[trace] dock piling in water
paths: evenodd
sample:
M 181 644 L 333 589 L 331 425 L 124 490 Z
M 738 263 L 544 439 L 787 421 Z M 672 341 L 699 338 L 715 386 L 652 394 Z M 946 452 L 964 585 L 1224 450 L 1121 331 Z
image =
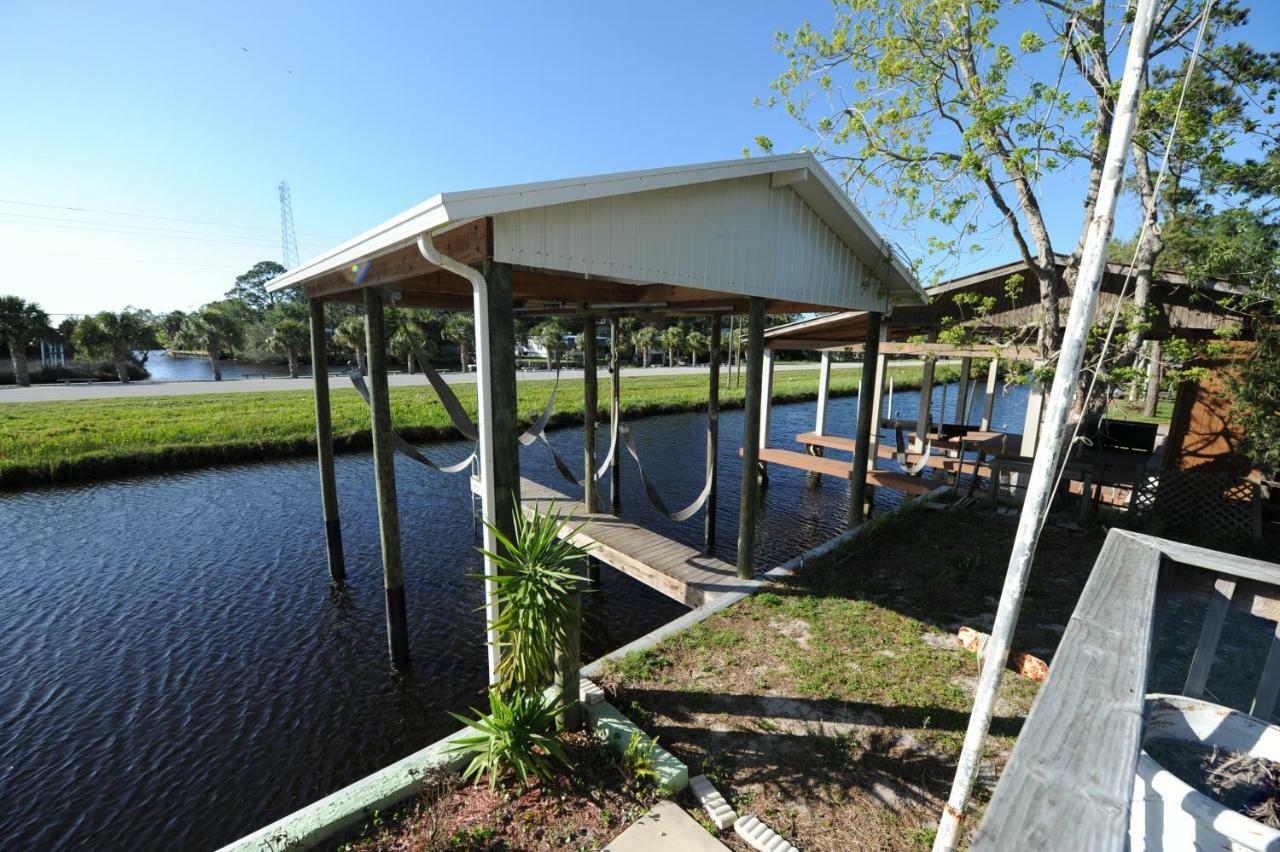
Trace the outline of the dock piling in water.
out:
M 709 365 L 709 387 L 707 437 L 707 474 L 711 484 L 706 505 L 704 524 L 704 543 L 706 552 L 710 555 L 714 551 L 716 536 L 716 522 L 717 504 L 719 398 L 720 352 L 722 321 L 722 314 L 716 313 L 710 316 L 711 325 Z
M 308 300 L 310 319 L 311 353 L 315 403 L 317 448 L 329 572 L 333 583 L 340 585 L 345 582 L 345 564 L 336 487 L 329 387 L 328 382 L 327 354 L 323 300 L 316 298 Z
M 862 524 L 867 490 L 867 474 L 871 461 L 872 445 L 871 434 L 879 429 L 879 396 L 876 391 L 880 376 L 879 366 L 882 313 L 873 311 L 867 314 L 868 322 L 864 352 L 864 362 L 860 378 L 857 424 L 851 481 L 848 526 L 852 528 Z
M 598 402 L 596 364 L 596 322 L 593 316 L 588 315 L 584 320 L 582 349 L 584 366 L 583 377 L 584 424 L 583 429 L 584 463 L 584 503 L 590 511 L 596 511 L 598 507 L 598 487 L 596 479 L 597 468 L 596 441 L 596 426 Z
M 760 485 L 759 456 L 761 425 L 761 396 L 763 381 L 765 300 L 752 296 L 749 300 L 747 358 L 747 375 L 744 404 L 743 464 L 740 497 L 738 546 L 736 563 L 738 578 L 751 579 L 754 573 L 754 549 Z
M 409 664 L 409 651 L 393 447 L 387 369 L 383 293 L 376 288 L 370 287 L 363 291 L 372 418 L 372 439 L 383 568 L 389 650 L 393 666 L 400 667 Z

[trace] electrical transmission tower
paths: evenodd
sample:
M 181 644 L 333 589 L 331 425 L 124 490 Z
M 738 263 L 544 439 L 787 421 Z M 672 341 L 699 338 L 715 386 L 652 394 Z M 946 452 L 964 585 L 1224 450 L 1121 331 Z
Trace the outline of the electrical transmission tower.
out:
M 280 205 L 282 262 L 286 269 L 292 269 L 298 265 L 300 261 L 293 218 L 290 190 L 288 185 L 285 181 L 281 181 L 278 186 Z

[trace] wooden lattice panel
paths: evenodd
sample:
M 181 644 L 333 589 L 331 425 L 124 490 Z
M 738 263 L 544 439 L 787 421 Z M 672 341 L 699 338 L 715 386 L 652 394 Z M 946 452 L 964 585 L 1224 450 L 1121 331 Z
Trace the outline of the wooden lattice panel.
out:
M 1237 475 L 1205 472 L 1193 468 L 1181 470 L 1166 470 L 1145 480 L 1134 497 L 1131 509 L 1136 516 L 1166 524 L 1188 524 L 1203 532 L 1251 534 L 1252 526 L 1253 483 Z

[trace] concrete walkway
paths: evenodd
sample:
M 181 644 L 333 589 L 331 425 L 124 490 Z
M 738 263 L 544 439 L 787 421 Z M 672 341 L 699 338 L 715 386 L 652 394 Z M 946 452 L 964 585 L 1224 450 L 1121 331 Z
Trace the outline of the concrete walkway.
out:
M 39 402 L 136 397 L 178 396 L 217 393 L 254 393 L 258 392 L 310 390 L 313 382 L 309 376 L 296 379 L 281 377 L 242 379 L 161 382 L 143 381 L 129 383 L 105 382 L 43 385 L 21 388 L 12 385 L 0 386 L 0 402 Z M 672 376 L 707 375 L 706 365 L 694 366 L 636 368 L 623 368 L 622 377 L 668 375 Z M 389 375 L 389 384 L 393 387 L 403 385 L 427 386 L 425 376 L 398 373 Z M 528 370 L 516 373 L 519 381 L 551 380 L 556 376 L 553 370 Z M 442 374 L 446 382 L 453 384 L 475 383 L 475 373 L 450 372 Z M 330 376 L 330 387 L 336 390 L 351 388 L 350 380 L 345 373 L 333 372 Z M 775 372 L 817 369 L 817 363 L 788 363 L 775 365 Z M 582 379 L 582 369 L 565 369 L 560 374 L 563 380 Z M 833 363 L 834 369 L 850 369 L 861 365 L 847 362 Z M 895 366 L 919 366 L 919 360 L 893 362 Z M 602 368 L 598 374 L 603 378 L 608 374 Z
M 714 837 L 678 805 L 664 800 L 649 811 L 635 823 L 605 847 L 605 852 L 728 852 L 728 847 Z

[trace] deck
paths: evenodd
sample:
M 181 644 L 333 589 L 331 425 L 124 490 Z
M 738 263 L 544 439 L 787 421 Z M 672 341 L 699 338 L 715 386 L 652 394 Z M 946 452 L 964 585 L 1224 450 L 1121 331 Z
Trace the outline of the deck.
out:
M 776 464 L 813 473 L 848 480 L 852 478 L 853 470 L 852 462 L 768 447 L 760 449 L 758 457 L 761 463 Z M 939 483 L 900 473 L 877 469 L 868 469 L 865 481 L 870 485 L 877 485 L 901 491 L 914 496 L 922 496 L 931 492 Z M 743 455 L 740 447 L 739 456 Z
M 521 478 L 521 502 L 526 514 L 554 503 L 556 510 L 569 519 L 567 531 L 580 527 L 572 540 L 596 559 L 685 605 L 696 608 L 708 603 L 720 594 L 744 589 L 734 565 L 611 514 L 586 512 L 581 502 L 544 485 Z

